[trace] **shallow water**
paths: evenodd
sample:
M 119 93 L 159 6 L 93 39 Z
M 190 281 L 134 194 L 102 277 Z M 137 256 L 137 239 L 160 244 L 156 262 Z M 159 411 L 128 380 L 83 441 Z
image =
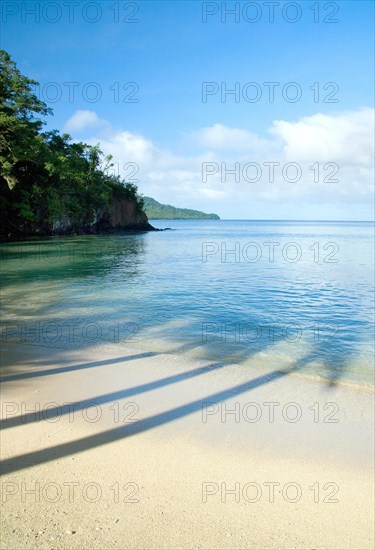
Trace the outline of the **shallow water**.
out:
M 37 239 L 2 245 L 2 339 L 21 345 L 28 343 L 58 347 L 83 347 L 105 343 L 122 348 L 133 346 L 147 350 L 180 353 L 215 361 L 264 366 L 276 369 L 288 367 L 302 374 L 323 376 L 333 383 L 343 379 L 365 385 L 373 385 L 373 282 L 374 278 L 373 227 L 372 223 L 338 222 L 316 222 L 187 220 L 151 222 L 157 227 L 171 227 L 173 231 L 116 236 L 89 236 Z

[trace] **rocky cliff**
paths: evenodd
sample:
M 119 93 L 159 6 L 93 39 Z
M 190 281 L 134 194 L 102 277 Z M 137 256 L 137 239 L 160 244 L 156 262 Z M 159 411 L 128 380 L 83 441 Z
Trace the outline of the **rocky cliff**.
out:
M 155 231 L 156 229 L 149 224 L 146 214 L 141 210 L 136 202 L 125 198 L 113 198 L 108 206 L 100 209 L 95 212 L 93 220 L 89 222 L 73 223 L 67 218 L 60 220 L 54 224 L 53 234 L 58 235 L 87 234 L 92 234 L 113 233 L 125 231 Z
M 124 198 L 113 198 L 107 207 L 97 210 L 91 220 L 74 221 L 67 216 L 55 221 L 52 225 L 47 222 L 42 226 L 31 223 L 22 223 L 18 225 L 7 223 L 3 219 L 3 222 L 0 233 L 0 240 L 16 240 L 32 236 L 74 235 L 91 234 L 99 234 L 114 233 L 130 231 L 158 231 L 153 226 L 149 224 L 147 216 L 140 208 L 136 201 L 131 200 Z
M 95 232 L 111 232 L 135 230 L 138 231 L 152 231 L 156 229 L 149 224 L 147 216 L 144 212 L 139 210 L 137 203 L 123 198 L 114 198 L 111 202 L 110 206 L 97 212 L 95 221 L 92 226 Z

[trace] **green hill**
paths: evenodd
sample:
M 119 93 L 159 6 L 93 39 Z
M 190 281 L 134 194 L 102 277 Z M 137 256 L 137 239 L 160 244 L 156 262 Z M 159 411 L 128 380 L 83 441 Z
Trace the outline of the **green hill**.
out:
M 212 213 L 208 214 L 200 211 L 190 209 L 180 208 L 165 204 L 161 204 L 151 197 L 143 196 L 142 198 L 144 202 L 143 209 L 147 216 L 150 220 L 157 219 L 220 219 L 218 215 Z

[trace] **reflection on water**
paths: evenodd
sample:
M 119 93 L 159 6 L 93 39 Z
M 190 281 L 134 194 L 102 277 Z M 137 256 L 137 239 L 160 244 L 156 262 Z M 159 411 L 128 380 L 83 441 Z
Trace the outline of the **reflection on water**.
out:
M 83 278 L 88 276 L 103 277 L 110 271 L 118 271 L 120 264 L 129 269 L 122 269 L 125 276 L 129 273 L 135 273 L 144 251 L 143 235 L 135 235 L 130 238 L 93 236 L 89 236 L 66 238 L 54 238 L 13 243 L 2 244 L 1 257 L 5 264 L 4 267 L 2 285 L 11 285 L 21 283 L 19 276 L 32 282 L 36 280 L 51 281 Z
M 184 353 L 210 360 L 281 368 L 298 366 L 303 373 L 327 377 L 331 384 L 342 378 L 371 385 L 373 378 L 373 315 L 372 298 L 373 260 L 371 256 L 372 225 L 362 223 L 259 222 L 209 221 L 168 221 L 176 231 L 116 236 L 89 236 L 32 240 L 2 245 L 2 340 L 59 346 L 87 346 L 104 342 L 119 346 L 134 346 L 148 350 Z M 165 226 L 165 221 L 154 225 Z

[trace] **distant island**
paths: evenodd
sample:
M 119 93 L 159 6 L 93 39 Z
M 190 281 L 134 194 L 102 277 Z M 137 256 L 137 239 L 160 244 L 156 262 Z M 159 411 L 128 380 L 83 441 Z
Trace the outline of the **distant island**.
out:
M 11 56 L 4 50 L 0 50 L 0 241 L 16 240 L 24 237 L 115 233 L 127 231 L 157 231 L 149 224 L 147 216 L 151 219 L 219 219 L 217 215 L 160 204 L 154 199 L 140 196 L 137 186 L 112 172 L 114 164 L 112 155 L 104 155 L 99 143 L 95 145 L 73 141 L 70 135 L 55 130 L 43 131 L 43 127 L 46 123 L 45 117 L 52 114 L 51 110 L 34 92 L 37 82 L 21 74 Z
M 143 196 L 143 209 L 149 220 L 162 219 L 221 219 L 217 214 L 209 213 L 209 214 L 196 210 L 175 207 L 167 204 L 162 204 L 150 197 Z

